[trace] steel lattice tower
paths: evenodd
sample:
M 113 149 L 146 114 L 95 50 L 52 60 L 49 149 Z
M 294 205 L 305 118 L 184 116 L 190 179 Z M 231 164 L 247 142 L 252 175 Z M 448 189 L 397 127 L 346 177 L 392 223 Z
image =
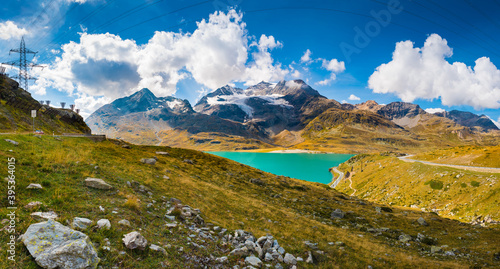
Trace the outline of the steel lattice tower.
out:
M 33 56 L 38 53 L 26 48 L 24 38 L 23 36 L 22 38 L 19 49 L 10 49 L 9 55 L 14 52 L 20 54 L 19 61 L 15 61 L 4 63 L 3 64 L 14 66 L 19 66 L 19 75 L 12 77 L 18 79 L 20 87 L 24 84 L 24 90 L 28 91 L 28 80 L 36 80 L 36 78 L 30 76 L 28 72 L 28 67 L 32 68 L 35 67 L 43 67 L 40 65 L 35 64 L 27 61 L 27 54 L 33 54 Z

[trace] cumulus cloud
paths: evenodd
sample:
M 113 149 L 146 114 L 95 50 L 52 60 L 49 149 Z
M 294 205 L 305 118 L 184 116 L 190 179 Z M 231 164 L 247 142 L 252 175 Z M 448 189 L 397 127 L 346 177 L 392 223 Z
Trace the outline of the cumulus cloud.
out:
M 24 35 L 28 34 L 27 30 L 23 28 L 19 28 L 14 22 L 10 21 L 6 21 L 4 22 L 0 22 L 0 39 L 4 40 L 17 39 L 21 38 Z
M 426 112 L 432 114 L 438 113 L 442 113 L 446 111 L 447 110 L 445 110 L 441 108 L 429 108 L 425 109 Z
M 226 13 L 216 12 L 210 15 L 208 20 L 203 20 L 197 23 L 197 28 L 191 33 L 179 33 L 159 31 L 144 45 L 137 45 L 135 41 L 122 38 L 112 34 L 95 34 L 81 33 L 79 42 L 71 42 L 60 47 L 62 53 L 45 71 L 35 74 L 40 78 L 31 89 L 40 94 L 44 94 L 46 88 L 51 87 L 78 97 L 76 103 L 81 105 L 82 113 L 93 111 L 97 105 L 128 95 L 142 88 L 148 88 L 158 96 L 172 95 L 176 92 L 178 82 L 189 77 L 206 89 L 214 89 L 233 82 L 245 82 L 252 85 L 263 80 L 268 81 L 281 80 L 289 73 L 289 69 L 274 61 L 270 51 L 284 46 L 272 36 L 263 35 L 258 39 L 248 35 L 241 13 L 231 10 Z
M 449 63 L 446 58 L 451 57 L 453 53 L 452 49 L 448 46 L 447 41 L 436 34 L 431 34 L 422 48 L 415 47 L 411 41 L 405 41 L 397 43 L 391 62 L 379 66 L 369 79 L 369 87 L 376 93 L 393 93 L 406 102 L 411 102 L 417 99 L 426 99 L 430 100 L 440 98 L 443 105 L 449 106 L 460 105 L 469 105 L 476 109 L 489 108 L 500 108 L 500 70 L 486 57 L 476 59 L 474 68 L 460 62 Z
M 336 75 L 345 71 L 345 64 L 343 61 L 339 61 L 336 59 L 328 60 L 322 59 L 322 68 L 323 68 L 331 72 L 330 77 L 324 80 L 318 82 L 319 85 L 327 85 L 331 83 L 332 81 L 336 80 Z
M 307 49 L 302 57 L 301 57 L 300 61 L 301 63 L 305 63 L 308 64 L 312 62 L 312 57 L 311 59 L 312 52 L 308 49 Z
M 353 94 L 351 94 L 348 99 L 352 101 L 359 101 L 360 99 L 360 98 Z

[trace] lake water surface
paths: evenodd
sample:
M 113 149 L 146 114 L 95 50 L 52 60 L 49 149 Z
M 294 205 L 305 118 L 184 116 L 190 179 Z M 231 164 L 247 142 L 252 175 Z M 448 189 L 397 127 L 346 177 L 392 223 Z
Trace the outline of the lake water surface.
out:
M 242 152 L 231 152 L 221 151 L 219 152 L 206 152 L 208 153 L 233 160 L 270 173 L 308 181 L 326 184 L 330 183 L 332 179 L 332 175 L 328 169 L 346 161 L 354 155 L 348 154 L 321 154 L 299 153 L 264 153 Z

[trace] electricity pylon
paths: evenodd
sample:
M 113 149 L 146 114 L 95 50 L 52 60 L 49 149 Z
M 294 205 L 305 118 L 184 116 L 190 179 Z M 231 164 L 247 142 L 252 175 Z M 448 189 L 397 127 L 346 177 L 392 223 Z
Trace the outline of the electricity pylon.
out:
M 27 60 L 27 54 L 33 54 L 33 56 L 38 53 L 26 48 L 24 38 L 23 36 L 22 38 L 19 49 L 10 49 L 9 55 L 14 52 L 20 54 L 20 58 L 18 61 L 14 61 L 8 62 L 3 64 L 14 66 L 19 66 L 19 75 L 12 77 L 18 79 L 20 87 L 24 84 L 24 90 L 28 91 L 28 80 L 36 80 L 36 78 L 30 76 L 28 72 L 28 68 L 41 67 L 43 68 L 43 66 L 36 64 L 32 63 L 32 62 Z

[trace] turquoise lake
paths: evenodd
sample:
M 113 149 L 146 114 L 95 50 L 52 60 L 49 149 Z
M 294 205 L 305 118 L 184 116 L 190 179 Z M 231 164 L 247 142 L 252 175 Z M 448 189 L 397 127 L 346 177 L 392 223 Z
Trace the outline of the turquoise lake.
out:
M 206 152 L 219 156 L 274 174 L 314 182 L 326 184 L 330 183 L 333 175 L 329 172 L 329 168 L 334 167 L 346 161 L 354 155 L 348 154 L 321 154 L 299 153 L 260 153 L 238 152 L 229 152 L 222 151 L 218 152 Z

